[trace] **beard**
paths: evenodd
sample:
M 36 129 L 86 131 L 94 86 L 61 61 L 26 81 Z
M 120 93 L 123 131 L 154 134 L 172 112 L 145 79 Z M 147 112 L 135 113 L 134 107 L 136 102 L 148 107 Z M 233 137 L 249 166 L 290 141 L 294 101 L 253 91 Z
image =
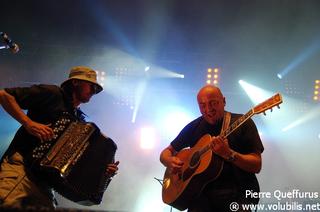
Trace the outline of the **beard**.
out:
M 204 119 L 209 123 L 211 124 L 215 124 L 221 120 L 222 118 L 223 120 L 224 113 L 215 113 L 214 115 L 210 114 L 203 114 Z
M 90 101 L 91 97 L 92 96 L 90 92 L 89 93 L 85 93 L 80 86 L 76 86 L 75 89 L 74 94 L 75 92 L 75 96 L 78 101 L 82 103 L 86 103 Z

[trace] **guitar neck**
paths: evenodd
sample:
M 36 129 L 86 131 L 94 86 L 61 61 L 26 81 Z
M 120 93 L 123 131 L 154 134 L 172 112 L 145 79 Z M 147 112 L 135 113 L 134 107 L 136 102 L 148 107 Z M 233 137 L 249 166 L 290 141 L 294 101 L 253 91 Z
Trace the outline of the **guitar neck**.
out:
M 245 114 L 238 119 L 234 122 L 225 130 L 221 133 L 221 136 L 226 138 L 227 137 L 240 126 L 245 122 L 251 117 L 254 115 L 254 111 L 252 109 L 250 110 Z

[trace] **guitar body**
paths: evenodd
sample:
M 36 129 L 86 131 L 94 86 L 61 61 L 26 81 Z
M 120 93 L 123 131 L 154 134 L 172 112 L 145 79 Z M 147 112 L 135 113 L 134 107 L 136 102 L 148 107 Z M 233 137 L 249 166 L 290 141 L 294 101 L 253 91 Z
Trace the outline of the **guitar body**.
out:
M 203 153 L 199 154 L 200 151 L 207 147 L 210 147 L 211 140 L 211 136 L 207 134 L 200 139 L 195 146 L 189 149 L 184 149 L 177 153 L 177 157 L 184 162 L 181 172 L 179 172 L 167 168 L 164 175 L 164 179 L 162 191 L 162 196 L 163 202 L 172 206 L 180 210 L 183 210 L 187 208 L 189 203 L 200 194 L 205 185 L 217 178 L 222 170 L 223 166 L 223 159 L 218 156 L 214 154 L 210 148 Z

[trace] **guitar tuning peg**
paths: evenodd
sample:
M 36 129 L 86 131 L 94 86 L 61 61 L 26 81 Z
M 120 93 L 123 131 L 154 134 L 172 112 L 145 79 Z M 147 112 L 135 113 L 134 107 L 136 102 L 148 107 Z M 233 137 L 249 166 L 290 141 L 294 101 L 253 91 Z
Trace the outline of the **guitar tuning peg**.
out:
M 264 112 L 263 113 L 266 117 L 266 113 Z
M 280 109 L 280 107 L 281 106 L 277 105 L 278 109 Z
M 270 110 L 272 113 L 273 109 L 273 108 L 271 108 Z

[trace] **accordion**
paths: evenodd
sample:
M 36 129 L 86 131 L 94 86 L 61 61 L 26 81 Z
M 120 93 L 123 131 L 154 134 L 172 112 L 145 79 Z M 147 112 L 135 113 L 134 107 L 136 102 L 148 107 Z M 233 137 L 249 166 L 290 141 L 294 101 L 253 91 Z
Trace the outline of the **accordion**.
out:
M 64 197 L 72 201 L 82 205 L 93 205 L 101 203 L 104 193 L 112 179 L 106 173 L 107 164 L 113 163 L 117 147 L 113 140 L 103 135 L 95 124 L 90 122 L 84 122 L 74 121 L 66 116 L 64 116 L 54 123 L 53 128 L 55 134 L 54 141 L 43 142 L 33 150 L 32 156 L 34 160 L 33 166 L 40 175 L 45 178 L 54 189 L 56 191 Z

